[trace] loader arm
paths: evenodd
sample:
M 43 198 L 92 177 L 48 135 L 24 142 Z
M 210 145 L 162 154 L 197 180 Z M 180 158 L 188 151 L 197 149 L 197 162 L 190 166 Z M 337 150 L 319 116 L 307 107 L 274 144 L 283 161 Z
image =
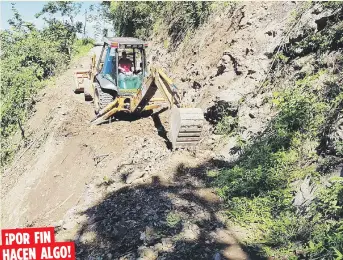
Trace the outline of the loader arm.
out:
M 170 121 L 169 119 L 170 139 L 173 149 L 178 148 L 192 146 L 196 146 L 201 139 L 201 135 L 203 126 L 204 118 L 203 111 L 199 108 L 181 108 L 181 102 L 180 97 L 177 92 L 177 88 L 169 77 L 159 68 L 152 68 L 150 71 L 150 75 L 145 81 L 142 88 L 132 99 L 130 111 L 126 111 L 136 114 L 139 114 L 145 110 L 150 110 L 161 107 L 162 103 L 167 101 L 171 110 Z M 97 124 L 103 122 L 119 111 L 124 111 L 123 102 L 125 98 L 118 98 L 111 103 L 99 112 L 99 114 L 91 121 Z M 154 97 L 158 89 L 160 91 L 164 98 L 158 98 Z
M 165 99 L 161 99 L 157 100 L 159 101 L 167 101 L 171 109 L 175 104 L 178 108 L 180 105 L 180 98 L 177 92 L 177 88 L 170 78 L 160 69 L 156 68 L 152 68 L 150 71 L 151 73 L 144 83 L 144 87 L 142 93 L 142 95 L 139 100 L 137 105 L 133 109 L 134 113 L 138 113 L 146 109 L 149 104 L 157 99 L 153 97 L 158 89 L 161 93 Z
M 137 112 L 144 110 L 145 106 L 149 106 L 149 102 L 154 100 L 154 95 L 158 88 L 166 101 L 168 101 L 171 111 L 169 123 L 170 133 L 170 138 L 172 143 L 173 149 L 182 147 L 195 146 L 200 142 L 204 118 L 203 111 L 199 108 L 181 108 L 181 100 L 177 90 L 177 88 L 170 78 L 159 68 L 151 68 L 151 74 L 148 78 L 145 83 L 146 90 L 141 101 L 135 110 Z M 138 108 L 141 110 L 136 110 Z
M 155 80 L 155 83 L 162 94 L 169 103 L 171 108 L 175 104 L 178 108 L 180 105 L 180 98 L 177 92 L 177 89 L 175 85 L 172 81 L 162 70 L 157 68 L 153 68 L 151 71 L 153 76 Z

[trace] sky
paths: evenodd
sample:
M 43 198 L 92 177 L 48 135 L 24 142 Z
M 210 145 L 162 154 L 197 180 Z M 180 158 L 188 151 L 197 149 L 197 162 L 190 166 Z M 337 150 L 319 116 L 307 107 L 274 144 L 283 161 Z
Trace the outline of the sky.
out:
M 38 29 L 43 29 L 44 23 L 41 16 L 39 19 L 35 18 L 35 14 L 41 11 L 43 7 L 48 1 L 0 1 L 1 15 L 1 25 L 0 27 L 2 30 L 10 28 L 8 21 L 13 16 L 12 7 L 11 3 L 15 3 L 15 6 L 24 21 L 34 23 Z M 73 20 L 78 21 L 84 22 L 85 17 L 84 16 L 85 10 L 89 8 L 92 4 L 97 4 L 102 2 L 100 1 L 84 1 L 82 5 L 81 12 Z M 86 29 L 86 33 L 88 37 L 94 38 L 94 31 L 93 24 L 87 23 Z

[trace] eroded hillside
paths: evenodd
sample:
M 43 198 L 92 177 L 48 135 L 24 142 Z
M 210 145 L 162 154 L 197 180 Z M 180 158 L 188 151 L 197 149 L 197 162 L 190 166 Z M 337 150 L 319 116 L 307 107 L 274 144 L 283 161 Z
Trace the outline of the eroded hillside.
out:
M 55 225 L 58 240 L 72 240 L 76 242 L 77 259 L 217 259 L 281 259 L 321 257 L 334 260 L 336 250 L 342 252 L 342 236 L 335 232 L 342 223 L 341 199 L 342 179 L 329 177 L 342 175 L 342 7 L 296 2 L 245 2 L 221 5 L 196 30 L 177 42 L 168 31 L 168 24 L 160 23 L 149 40 L 149 61 L 162 67 L 174 80 L 183 96 L 183 102 L 195 104 L 205 111 L 206 121 L 202 141 L 195 150 L 171 151 L 168 144 L 168 111 L 163 113 L 133 121 L 116 121 L 98 126 L 91 126 L 88 121 L 94 116 L 92 105 L 73 93 L 73 69 L 88 67 L 90 56 L 82 58 L 56 80 L 56 86 L 41 91 L 34 113 L 25 126 L 29 142 L 17 154 L 12 164 L 5 171 L 2 178 L 2 226 L 7 227 Z M 336 200 L 336 205 L 326 204 L 327 199 Z

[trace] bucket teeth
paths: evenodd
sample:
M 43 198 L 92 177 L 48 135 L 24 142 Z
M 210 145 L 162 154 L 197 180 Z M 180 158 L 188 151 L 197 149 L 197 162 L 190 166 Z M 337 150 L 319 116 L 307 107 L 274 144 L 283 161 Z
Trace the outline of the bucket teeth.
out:
M 201 135 L 203 126 L 204 118 L 203 111 L 199 108 L 181 108 L 173 107 L 171 113 L 171 140 L 173 148 L 179 148 L 195 146 L 198 144 L 201 139 Z

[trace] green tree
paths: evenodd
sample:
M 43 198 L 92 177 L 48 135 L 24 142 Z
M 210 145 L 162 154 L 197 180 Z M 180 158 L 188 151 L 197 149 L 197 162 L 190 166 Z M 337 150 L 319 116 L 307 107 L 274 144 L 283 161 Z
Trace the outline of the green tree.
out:
M 148 2 L 123 1 L 125 2 L 104 2 L 104 5 L 108 7 L 104 9 L 104 13 L 109 19 L 113 21 L 116 31 L 119 36 L 125 36 L 129 37 L 136 36 L 142 38 L 147 38 L 155 20 L 157 19 L 159 12 L 166 3 L 160 2 L 153 2 L 146 1 Z
M 67 21 L 59 21 L 55 18 L 51 17 L 47 20 L 49 26 L 41 30 L 37 30 L 33 24 L 25 22 L 16 9 L 14 4 L 12 5 L 13 17 L 8 21 L 12 28 L 0 32 L 1 49 L 0 56 L 1 81 L 0 82 L 1 102 L 0 106 L 1 124 L 0 132 L 1 136 L 1 165 L 4 166 L 10 159 L 16 148 L 16 144 L 13 144 L 11 140 L 12 135 L 19 129 L 24 140 L 27 138 L 23 123 L 28 116 L 35 102 L 34 97 L 38 90 L 46 85 L 46 80 L 48 79 L 66 66 L 70 60 L 71 54 L 77 51 L 77 47 L 85 51 L 92 46 L 88 44 L 86 49 L 77 40 L 76 33 L 79 27 L 78 23 L 74 23 L 72 16 L 75 14 L 76 10 L 75 4 L 59 3 L 49 3 L 43 9 L 42 13 L 49 12 L 53 14 L 59 11 L 65 16 L 69 17 Z
M 95 38 L 97 38 L 104 35 L 103 26 L 101 26 L 105 23 L 110 25 L 112 20 L 113 23 L 113 20 L 109 19 L 109 14 L 107 11 L 108 7 L 107 4 L 96 4 L 90 6 L 88 12 L 89 10 L 89 13 L 87 17 L 87 22 L 93 23 L 94 35 Z
M 103 5 L 108 6 L 104 10 L 104 15 L 113 21 L 116 30 L 118 35 L 131 37 L 133 36 L 146 39 L 151 35 L 154 25 L 161 21 L 167 25 L 169 37 L 170 35 L 173 42 L 181 41 L 185 36 L 189 30 L 196 28 L 204 22 L 210 14 L 211 6 L 210 2 L 193 1 L 185 2 L 157 2 L 143 1 L 145 2 L 128 1 L 114 2 L 103 2 Z
M 51 40 L 59 42 L 60 46 L 60 51 L 64 52 L 71 56 L 71 50 L 74 43 L 77 37 L 77 33 L 82 33 L 82 22 L 76 21 L 75 23 L 74 18 L 80 13 L 81 3 L 65 1 L 58 2 L 50 2 L 43 6 L 42 11 L 36 14 L 36 19 L 42 16 L 46 16 L 42 18 L 47 22 L 48 26 L 47 28 L 43 30 L 43 34 Z M 62 17 L 60 20 L 54 16 Z

